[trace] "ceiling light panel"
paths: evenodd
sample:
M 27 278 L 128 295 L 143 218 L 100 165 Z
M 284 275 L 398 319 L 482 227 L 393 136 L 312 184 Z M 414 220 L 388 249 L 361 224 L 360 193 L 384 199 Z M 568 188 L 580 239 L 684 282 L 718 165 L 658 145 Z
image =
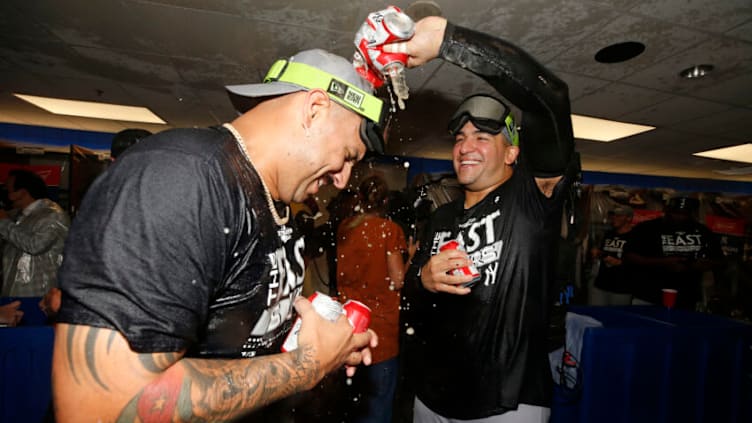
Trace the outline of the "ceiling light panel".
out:
M 165 124 L 167 123 L 150 110 L 143 107 L 119 105 L 115 104 L 70 100 L 35 96 L 19 94 L 13 94 L 18 98 L 24 100 L 53 114 L 112 120 L 160 124 Z
M 608 120 L 573 114 L 571 116 L 575 138 L 595 141 L 608 142 L 646 132 L 655 129 L 655 127 Z
M 749 143 L 711 150 L 695 153 L 693 155 L 701 157 L 717 159 L 735 162 L 748 163 L 752 163 L 752 144 Z

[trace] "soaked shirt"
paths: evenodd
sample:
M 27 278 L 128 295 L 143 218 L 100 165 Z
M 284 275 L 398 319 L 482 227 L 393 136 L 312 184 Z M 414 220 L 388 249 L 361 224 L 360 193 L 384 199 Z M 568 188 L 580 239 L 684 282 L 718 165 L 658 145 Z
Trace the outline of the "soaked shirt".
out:
M 62 260 L 62 253 L 70 222 L 69 217 L 58 204 L 48 199 L 38 199 L 10 219 L 0 219 L 0 239 L 2 239 L 2 263 L 3 275 L 1 296 L 29 297 L 44 296 L 49 289 L 57 286 L 57 272 Z
M 60 276 L 63 299 L 58 321 L 113 329 L 122 332 L 135 352 L 187 351 L 188 356 L 213 357 L 250 357 L 278 352 L 294 318 L 293 302 L 303 289 L 303 239 L 293 226 L 276 226 L 269 210 L 259 176 L 245 159 L 233 137 L 224 128 L 170 130 L 155 135 L 132 147 L 92 185 L 71 229 Z
M 410 305 L 416 350 L 418 375 L 417 396 L 431 409 L 444 416 L 461 419 L 473 419 L 502 413 L 517 406 L 517 402 L 546 406 L 552 388 L 550 371 L 547 365 L 547 312 L 551 299 L 555 266 L 553 251 L 558 236 L 563 188 L 561 183 L 552 198 L 543 197 L 531 176 L 518 167 L 512 177 L 471 209 L 463 210 L 463 198 L 437 209 L 413 262 L 420 267 L 439 251 L 439 246 L 451 239 L 457 239 L 471 258 L 481 274 L 481 279 L 473 286 L 470 294 L 463 296 L 422 291 Z

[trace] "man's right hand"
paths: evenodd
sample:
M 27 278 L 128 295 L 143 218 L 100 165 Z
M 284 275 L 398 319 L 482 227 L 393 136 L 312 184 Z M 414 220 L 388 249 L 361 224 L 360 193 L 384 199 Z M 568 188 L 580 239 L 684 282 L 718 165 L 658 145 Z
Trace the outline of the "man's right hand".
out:
M 345 364 L 371 363 L 370 347 L 376 347 L 377 337 L 373 331 L 354 335 L 345 315 L 330 323 L 319 316 L 307 300 L 301 299 L 295 305 L 303 320 L 298 347 L 295 351 L 251 358 L 219 359 L 185 358 L 184 351 L 145 353 L 134 352 L 123 335 L 111 329 L 57 323 L 55 330 L 55 344 L 53 356 L 53 393 L 56 406 L 56 421 L 63 423 L 91 420 L 112 421 L 173 421 L 199 418 L 205 421 L 231 420 L 280 399 L 316 386 L 325 374 Z M 350 367 L 347 373 L 352 374 L 354 368 Z
M 408 55 L 408 59 L 407 63 L 408 67 L 415 67 L 423 64 L 437 57 L 442 43 L 447 23 L 446 18 L 435 16 L 429 16 L 422 19 L 416 23 L 414 36 L 410 40 L 403 42 L 397 42 L 383 45 L 383 51 L 390 53 L 404 53 Z
M 465 295 L 471 292 L 471 288 L 460 286 L 473 280 L 473 277 L 469 275 L 452 275 L 448 273 L 453 270 L 472 265 L 472 261 L 464 251 L 453 249 L 447 249 L 431 257 L 427 263 L 422 267 L 420 277 L 423 286 L 430 292 L 442 292 L 459 295 Z

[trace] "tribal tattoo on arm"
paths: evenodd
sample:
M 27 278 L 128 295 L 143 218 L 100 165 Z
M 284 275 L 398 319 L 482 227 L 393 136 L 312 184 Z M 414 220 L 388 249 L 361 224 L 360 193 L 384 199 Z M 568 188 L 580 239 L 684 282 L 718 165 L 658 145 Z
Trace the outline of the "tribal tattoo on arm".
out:
M 123 380 L 113 376 L 113 372 L 124 372 L 124 379 L 133 374 L 146 375 L 137 380 L 145 384 L 118 413 L 117 422 L 208 421 L 221 421 L 230 420 L 297 392 L 312 388 L 325 375 L 322 366 L 315 358 L 312 346 L 303 346 L 291 352 L 248 359 L 206 359 L 184 358 L 181 353 L 135 353 L 128 348 L 125 339 L 117 332 L 107 329 L 70 325 L 65 336 L 67 367 L 71 382 L 76 385 L 93 384 L 86 389 L 98 391 L 96 401 L 107 401 L 107 396 L 123 388 L 116 386 Z M 127 349 L 127 360 L 123 360 L 123 345 Z
M 207 359 L 182 359 L 147 386 L 128 404 L 119 418 L 118 422 L 179 420 L 184 421 L 227 421 L 275 401 L 311 387 L 319 380 L 319 365 L 313 358 L 310 349 L 304 347 L 290 353 L 252 359 L 219 360 Z

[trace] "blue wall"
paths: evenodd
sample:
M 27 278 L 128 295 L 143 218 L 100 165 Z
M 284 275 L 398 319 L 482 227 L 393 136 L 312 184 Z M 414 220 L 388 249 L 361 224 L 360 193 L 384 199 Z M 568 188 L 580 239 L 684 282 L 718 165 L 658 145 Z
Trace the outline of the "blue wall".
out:
M 704 179 L 657 176 L 625 174 L 589 171 L 583 171 L 583 183 L 590 185 L 619 185 L 642 188 L 670 188 L 678 191 L 699 192 L 714 192 L 734 194 L 752 194 L 752 183 L 748 182 L 728 181 Z M 417 175 L 421 173 L 437 174 L 444 173 L 453 173 L 451 161 L 447 160 L 428 159 L 411 157 L 401 159 L 409 162 L 408 183 Z M 385 158 L 385 163 L 392 158 Z
M 633 187 L 654 188 L 672 188 L 680 191 L 701 192 L 717 192 L 739 194 L 752 194 L 752 183 L 743 182 L 639 175 L 584 171 L 583 176 L 583 183 L 593 185 L 621 185 Z M 104 150 L 109 151 L 111 140 L 114 134 L 110 133 L 45 127 L 0 123 L 0 138 L 10 141 L 14 141 L 59 147 L 74 144 L 94 150 Z M 382 163 L 392 163 L 396 160 L 409 162 L 408 179 L 408 185 L 415 176 L 421 173 L 453 173 L 450 160 L 443 160 L 409 157 L 395 158 L 393 155 L 376 159 Z
M 38 144 L 41 146 L 66 147 L 72 144 L 78 145 L 93 150 L 104 150 L 109 151 L 113 133 L 112 133 L 56 128 L 24 125 L 3 123 L 0 123 L 0 139 L 12 142 L 14 141 L 26 144 Z

